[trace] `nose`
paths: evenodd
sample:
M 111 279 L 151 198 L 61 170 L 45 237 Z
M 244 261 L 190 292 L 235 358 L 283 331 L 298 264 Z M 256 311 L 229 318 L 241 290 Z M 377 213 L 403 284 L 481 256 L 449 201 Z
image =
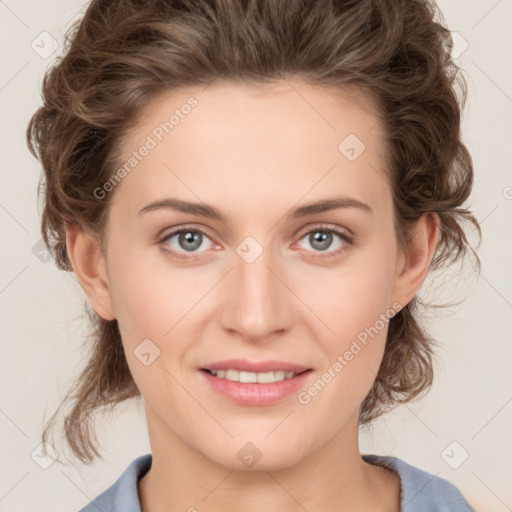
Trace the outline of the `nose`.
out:
M 273 334 L 281 334 L 291 328 L 294 317 L 293 313 L 294 301 L 293 292 L 287 287 L 288 281 L 285 268 L 280 262 L 278 257 L 274 257 L 271 250 L 264 250 L 253 262 L 235 254 L 234 267 L 227 277 L 225 284 L 225 298 L 221 315 L 221 322 L 224 329 L 238 334 L 243 339 L 260 342 L 266 340 L 274 339 Z

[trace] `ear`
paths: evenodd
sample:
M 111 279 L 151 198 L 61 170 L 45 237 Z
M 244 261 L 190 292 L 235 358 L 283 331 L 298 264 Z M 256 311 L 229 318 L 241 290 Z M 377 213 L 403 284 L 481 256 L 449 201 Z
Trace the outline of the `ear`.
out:
M 427 275 L 434 253 L 438 240 L 438 232 L 440 223 L 439 216 L 435 213 L 426 213 L 419 219 L 413 227 L 405 254 L 401 255 L 393 290 L 393 300 L 399 302 L 403 307 L 411 300 L 421 287 Z
M 99 316 L 106 320 L 113 320 L 115 317 L 109 285 L 105 259 L 101 249 L 99 240 L 95 237 L 86 233 L 78 223 L 66 224 L 66 250 L 76 276 L 79 282 L 87 296 L 91 305 Z

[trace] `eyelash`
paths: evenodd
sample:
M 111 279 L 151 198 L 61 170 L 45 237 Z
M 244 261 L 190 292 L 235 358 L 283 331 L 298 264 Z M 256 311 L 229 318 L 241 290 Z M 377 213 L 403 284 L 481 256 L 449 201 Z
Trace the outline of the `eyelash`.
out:
M 301 240 L 307 235 L 318 232 L 324 232 L 337 235 L 343 243 L 343 245 L 334 251 L 326 252 L 326 255 L 320 255 L 312 256 L 314 259 L 318 257 L 324 259 L 334 257 L 350 248 L 353 244 L 353 238 L 346 234 L 346 233 L 331 226 L 323 225 L 318 225 L 300 235 L 299 240 Z M 181 233 L 190 232 L 198 233 L 207 238 L 210 239 L 210 237 L 206 232 L 199 228 L 194 226 L 184 226 L 167 234 L 158 242 L 162 247 L 163 250 L 174 258 L 185 260 L 190 260 L 194 258 L 194 252 L 187 255 L 174 251 L 164 244 L 164 243 L 176 235 Z M 322 251 L 315 251 L 320 253 Z

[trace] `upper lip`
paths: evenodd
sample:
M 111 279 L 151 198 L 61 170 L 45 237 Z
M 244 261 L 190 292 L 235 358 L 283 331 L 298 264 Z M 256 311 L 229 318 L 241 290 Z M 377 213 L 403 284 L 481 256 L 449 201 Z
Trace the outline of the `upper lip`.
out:
M 311 369 L 305 366 L 282 361 L 272 360 L 258 362 L 245 359 L 232 359 L 228 360 L 218 361 L 204 366 L 200 369 L 211 370 L 222 370 L 235 369 L 239 371 L 245 371 L 257 373 L 261 373 L 273 371 L 280 371 L 299 373 Z

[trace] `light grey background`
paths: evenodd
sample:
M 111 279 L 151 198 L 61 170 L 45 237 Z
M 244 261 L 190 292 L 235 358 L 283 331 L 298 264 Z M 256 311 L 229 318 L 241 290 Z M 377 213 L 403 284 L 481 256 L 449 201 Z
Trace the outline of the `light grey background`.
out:
M 476 176 L 474 193 L 469 203 L 482 223 L 483 240 L 480 252 L 483 265 L 479 278 L 471 270 L 447 272 L 432 284 L 446 283 L 444 294 L 435 296 L 438 301 L 467 298 L 458 308 L 425 317 L 441 346 L 434 387 L 428 396 L 420 402 L 404 406 L 375 424 L 372 435 L 362 435 L 362 452 L 395 455 L 458 486 L 477 510 L 499 512 L 512 510 L 512 476 L 509 468 L 512 457 L 512 371 L 512 270 L 512 174 L 510 170 L 512 139 L 512 74 L 508 49 L 512 48 L 512 3 L 508 0 L 445 0 L 438 2 L 452 31 L 458 32 L 457 61 L 464 69 L 470 90 L 464 117 L 464 139 L 474 159 Z M 75 511 L 108 487 L 136 456 L 150 451 L 141 401 L 123 404 L 114 417 L 106 416 L 99 433 L 105 458 L 90 466 L 53 464 L 45 470 L 36 463 L 43 421 L 54 410 L 86 356 L 81 345 L 88 329 L 83 314 L 84 295 L 73 276 L 57 270 L 52 261 L 44 262 L 34 248 L 40 242 L 39 219 L 36 196 L 40 167 L 25 147 L 25 131 L 29 118 L 39 103 L 39 87 L 45 70 L 62 48 L 51 54 L 50 35 L 61 45 L 63 34 L 84 6 L 84 1 L 0 1 L 0 46 L 2 50 L 0 82 L 1 144 L 0 228 L 2 233 L 0 274 L 1 350 L 0 426 L 1 436 L 0 511 Z

